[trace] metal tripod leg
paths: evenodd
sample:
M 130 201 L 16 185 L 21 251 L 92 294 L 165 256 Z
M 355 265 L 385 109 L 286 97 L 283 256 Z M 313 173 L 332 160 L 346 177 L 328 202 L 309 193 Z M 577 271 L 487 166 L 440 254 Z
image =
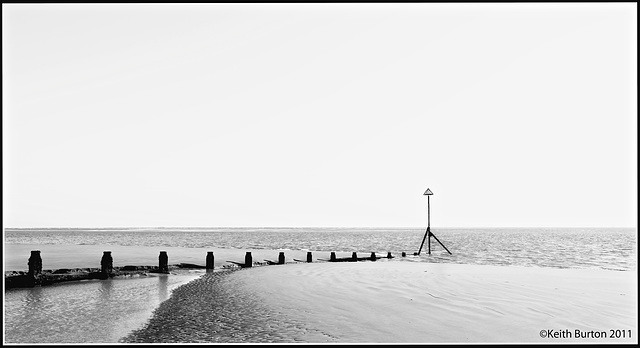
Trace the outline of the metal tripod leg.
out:
M 429 227 L 428 227 L 423 238 L 421 245 L 418 252 L 414 255 L 420 255 L 421 250 L 427 237 L 429 236 L 430 232 L 430 231 Z
M 442 244 L 434 234 L 431 234 L 438 243 L 451 255 L 453 254 L 443 245 L 445 244 Z

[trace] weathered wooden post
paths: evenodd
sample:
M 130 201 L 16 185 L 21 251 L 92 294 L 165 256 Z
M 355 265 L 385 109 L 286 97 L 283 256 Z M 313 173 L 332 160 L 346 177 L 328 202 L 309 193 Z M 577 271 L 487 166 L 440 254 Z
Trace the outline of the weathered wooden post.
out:
M 109 274 L 112 273 L 113 267 L 113 259 L 111 255 L 111 251 L 104 251 L 103 254 L 101 261 L 101 273 L 105 274 Z
M 352 254 L 351 260 L 352 258 L 352 261 L 357 261 L 357 254 L 358 253 L 354 252 Z
M 166 251 L 160 251 L 159 260 L 159 271 L 162 272 L 168 272 L 168 256 Z
M 376 261 L 376 256 L 375 252 L 372 252 L 371 255 L 371 259 L 372 261 Z
M 246 252 L 245 259 L 245 267 L 252 267 L 252 257 L 251 252 Z
M 307 257 L 306 259 L 308 263 L 311 263 L 312 261 L 312 252 L 308 251 L 307 253 Z
M 214 255 L 212 251 L 208 251 L 207 253 L 206 260 L 206 268 L 207 270 L 212 269 L 214 269 Z
M 331 263 L 332 262 L 336 261 L 336 256 L 335 252 L 331 252 L 330 259 Z
M 39 250 L 32 250 L 30 256 L 28 260 L 28 274 L 33 277 L 35 278 L 39 276 L 42 272 L 42 261 L 41 257 L 40 252 Z
M 388 252 L 387 254 L 387 258 L 390 259 L 394 257 L 392 255 L 391 252 Z
M 284 252 L 279 252 L 278 264 L 284 264 L 285 262 L 285 257 Z

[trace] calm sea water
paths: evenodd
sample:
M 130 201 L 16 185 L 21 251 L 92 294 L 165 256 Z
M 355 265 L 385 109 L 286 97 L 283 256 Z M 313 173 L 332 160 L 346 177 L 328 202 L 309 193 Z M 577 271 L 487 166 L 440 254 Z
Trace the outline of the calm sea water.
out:
M 354 251 L 365 254 L 373 252 L 386 254 L 390 250 L 395 256 L 403 251 L 410 255 L 419 250 L 425 231 L 422 229 L 326 228 L 222 228 L 150 229 L 133 228 L 129 229 L 40 229 L 24 230 L 6 229 L 4 243 L 9 246 L 5 252 L 12 256 L 11 245 L 32 246 L 36 245 L 55 246 L 97 246 L 129 247 L 137 253 L 140 249 L 163 250 L 170 248 L 213 250 L 238 250 L 238 257 L 242 260 L 245 251 L 275 250 L 312 251 L 318 256 L 324 253 L 326 258 L 331 251 L 350 253 Z M 564 229 L 505 228 L 501 229 L 432 229 L 432 233 L 454 254 L 450 255 L 432 238 L 432 254 L 430 258 L 420 258 L 424 262 L 441 262 L 471 264 L 513 265 L 566 268 L 600 268 L 620 270 L 629 270 L 635 267 L 636 239 L 635 229 L 586 229 L 568 228 Z M 26 265 L 25 254 L 20 254 L 21 265 Z M 156 259 L 150 258 L 150 264 L 154 263 Z M 425 241 L 423 253 L 428 245 Z M 59 255 L 50 255 L 55 259 Z
M 315 259 L 328 257 L 333 250 L 339 256 L 350 256 L 354 250 L 363 256 L 375 251 L 378 255 L 407 253 L 406 261 L 564 268 L 599 268 L 618 271 L 634 271 L 636 267 L 637 242 L 636 229 L 555 229 L 551 228 L 451 229 L 432 229 L 433 234 L 454 254 L 450 256 L 435 240 L 431 240 L 432 254 L 426 255 L 426 242 L 420 257 L 413 257 L 425 233 L 424 229 L 328 228 L 131 228 L 123 229 L 6 229 L 4 236 L 4 271 L 25 269 L 30 250 L 42 250 L 43 269 L 82 267 L 97 267 L 103 250 L 113 250 L 114 265 L 157 265 L 158 250 L 168 250 L 170 264 L 183 262 L 204 264 L 206 251 L 215 251 L 217 268 L 231 260 L 243 261 L 245 251 L 251 251 L 256 262 L 265 259 L 277 260 L 278 252 L 285 251 L 288 261 L 294 258 L 304 259 L 307 251 L 312 251 Z M 199 276 L 196 272 L 138 279 L 77 282 L 31 289 L 5 289 L 5 341 L 27 343 L 116 342 L 128 332 L 143 326 L 159 303 L 166 299 L 172 289 Z

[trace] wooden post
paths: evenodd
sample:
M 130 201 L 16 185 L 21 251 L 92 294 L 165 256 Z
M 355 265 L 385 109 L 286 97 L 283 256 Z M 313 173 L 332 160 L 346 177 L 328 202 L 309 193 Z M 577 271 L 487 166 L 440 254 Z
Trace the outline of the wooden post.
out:
M 252 261 L 252 257 L 251 252 L 246 252 L 245 259 L 245 267 L 252 267 L 253 262 Z
M 336 256 L 335 252 L 331 252 L 330 259 L 330 261 L 336 261 Z
M 402 257 L 406 257 L 406 252 L 402 252 L 401 255 Z
M 391 259 L 392 258 L 394 257 L 392 256 L 391 252 L 388 252 L 387 254 L 387 258 Z
M 37 277 L 42 273 L 42 261 L 41 257 L 40 252 L 39 250 L 32 250 L 31 253 L 30 257 L 28 260 L 28 273 L 30 276 Z
M 112 273 L 113 267 L 113 259 L 111 255 L 111 251 L 104 251 L 103 254 L 101 261 L 101 273 L 105 274 L 109 274 Z
M 162 272 L 168 272 L 168 256 L 166 251 L 160 251 L 159 260 L 159 271 Z
M 371 255 L 371 259 L 372 261 L 376 261 L 376 256 L 375 252 L 372 252 Z
M 214 269 L 214 255 L 212 251 L 208 251 L 207 253 L 206 260 L 206 269 Z
M 307 262 L 310 263 L 312 262 L 312 252 L 308 251 L 310 252 L 307 252 Z
M 285 262 L 285 257 L 284 252 L 279 252 L 278 264 L 284 264 Z
M 352 259 L 353 261 L 357 261 L 357 254 L 358 253 L 354 252 L 352 254 Z

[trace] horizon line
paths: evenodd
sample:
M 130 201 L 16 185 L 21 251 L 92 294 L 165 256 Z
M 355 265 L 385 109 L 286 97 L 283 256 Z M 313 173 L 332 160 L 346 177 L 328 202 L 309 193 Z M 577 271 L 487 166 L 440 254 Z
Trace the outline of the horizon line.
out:
M 226 229 L 247 229 L 251 228 L 258 229 L 291 229 L 314 228 L 352 228 L 375 229 L 423 229 L 427 227 L 423 226 L 119 226 L 101 227 L 95 226 L 91 227 L 87 226 L 77 227 L 61 226 L 39 227 L 3 227 L 3 229 L 93 229 Z M 530 228 L 534 229 L 539 228 L 620 228 L 637 229 L 637 226 L 443 226 L 435 228 L 458 229 L 478 229 L 511 228 Z

